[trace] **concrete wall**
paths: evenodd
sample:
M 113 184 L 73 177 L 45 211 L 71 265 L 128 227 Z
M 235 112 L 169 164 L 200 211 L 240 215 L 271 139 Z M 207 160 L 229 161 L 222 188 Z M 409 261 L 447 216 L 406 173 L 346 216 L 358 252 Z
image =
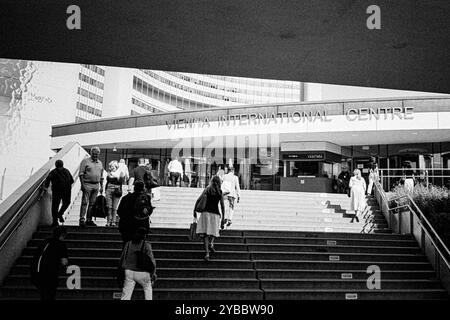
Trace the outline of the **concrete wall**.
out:
M 48 62 L 27 61 L 24 67 L 19 68 L 17 60 L 0 59 L 0 64 L 4 69 L 0 68 L 0 78 L 2 73 L 10 72 L 18 79 L 14 86 L 18 86 L 14 93 L 0 94 L 0 180 L 4 179 L 3 200 L 43 165 L 54 155 L 50 148 L 50 137 L 52 125 L 75 121 L 76 92 L 77 86 L 79 65 Z M 13 100 L 12 95 L 21 98 Z
M 0 286 L 9 273 L 15 262 L 19 257 L 39 225 L 48 225 L 52 223 L 51 212 L 51 192 L 42 194 L 44 195 L 36 201 L 32 201 L 30 209 L 26 212 L 22 221 L 17 228 L 6 241 L 1 244 L 0 251 Z M 4 228 L 15 215 L 20 206 L 28 199 L 33 198 L 32 194 L 37 189 L 33 187 L 38 185 L 44 180 L 48 173 L 54 166 L 55 161 L 59 159 L 63 160 L 66 168 L 70 171 L 75 179 L 78 175 L 78 170 L 80 162 L 88 155 L 80 145 L 75 143 L 70 143 L 65 147 L 8 197 L 4 202 L 0 204 L 0 230 L 4 231 Z M 72 204 L 80 189 L 79 178 L 72 187 Z M 4 234 L 1 234 L 2 239 Z
M 417 96 L 421 96 L 440 95 L 437 93 L 432 93 L 412 91 L 400 90 L 383 89 L 379 88 L 373 88 L 354 86 L 348 86 L 325 84 L 313 84 L 321 87 L 321 93 L 320 97 L 312 96 L 308 100 L 312 101 L 317 100 L 324 100 L 347 99 L 362 99 L 379 98 L 398 97 Z
M 105 72 L 104 95 L 102 117 L 113 117 L 130 115 L 132 94 L 134 69 L 121 68 L 117 67 L 105 67 Z

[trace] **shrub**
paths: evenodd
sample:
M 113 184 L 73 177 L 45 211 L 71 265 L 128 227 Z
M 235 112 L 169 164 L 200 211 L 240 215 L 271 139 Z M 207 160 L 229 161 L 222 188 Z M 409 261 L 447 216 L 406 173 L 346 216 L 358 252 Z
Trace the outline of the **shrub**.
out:
M 448 189 L 444 187 L 439 187 L 431 185 L 428 187 L 421 185 L 416 185 L 411 196 L 430 223 L 449 249 L 450 247 L 450 198 Z M 406 192 L 403 186 L 397 186 L 393 191 L 387 194 L 390 208 L 402 205 L 407 202 L 406 198 L 402 198 L 401 200 L 393 201 L 393 199 L 406 194 Z

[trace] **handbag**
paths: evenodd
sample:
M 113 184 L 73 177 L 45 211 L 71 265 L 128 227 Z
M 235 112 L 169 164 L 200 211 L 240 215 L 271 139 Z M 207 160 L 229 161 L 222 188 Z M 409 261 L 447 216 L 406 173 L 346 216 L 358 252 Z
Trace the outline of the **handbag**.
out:
M 153 274 L 155 270 L 156 267 L 152 259 L 145 251 L 145 245 L 146 241 L 144 239 L 140 250 L 140 251 L 137 252 L 137 264 L 138 268 L 151 274 Z
M 196 241 L 198 237 L 196 232 L 197 226 L 197 220 L 195 217 L 193 221 L 190 225 L 189 236 L 188 235 L 189 241 Z
M 92 212 L 92 217 L 99 218 L 106 218 L 107 216 L 107 209 L 106 200 L 105 196 L 101 195 L 98 195 L 94 203 L 93 209 Z
M 161 187 L 158 186 L 158 187 L 153 188 L 151 191 L 152 201 L 160 201 L 161 197 Z
M 203 212 L 206 210 L 207 198 L 206 189 L 205 189 L 200 196 L 196 202 L 194 210 L 196 212 Z
M 123 187 L 119 186 L 115 188 L 113 192 L 113 195 L 116 197 L 122 197 L 122 188 Z

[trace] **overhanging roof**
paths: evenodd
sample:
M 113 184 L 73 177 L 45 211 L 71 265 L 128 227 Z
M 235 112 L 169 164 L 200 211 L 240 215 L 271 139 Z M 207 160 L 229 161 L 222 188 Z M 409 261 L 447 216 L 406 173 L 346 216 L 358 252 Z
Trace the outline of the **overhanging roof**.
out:
M 327 115 L 345 115 L 347 109 L 365 107 L 369 108 L 390 107 L 413 107 L 415 112 L 431 112 L 450 111 L 450 96 L 439 96 L 434 96 L 409 97 L 399 98 L 357 99 L 324 101 L 302 102 L 286 103 L 282 104 L 276 103 L 272 104 L 250 105 L 205 109 L 190 111 L 183 110 L 181 111 L 118 117 L 110 118 L 104 118 L 83 122 L 65 124 L 52 126 L 52 137 L 64 136 L 89 132 L 106 131 L 111 130 L 165 125 L 171 123 L 175 120 L 202 117 L 208 117 L 210 121 L 219 117 L 231 115 L 255 113 L 276 113 L 289 110 L 298 111 L 302 111 L 327 110 Z
M 381 8 L 381 30 L 370 30 L 366 27 L 367 9 L 374 2 L 365 0 L 282 0 L 212 0 L 204 1 L 182 0 L 138 0 L 132 1 L 80 0 L 75 3 L 81 8 L 81 30 L 68 30 L 66 26 L 66 9 L 72 2 L 57 0 L 52 1 L 2 0 L 0 39 L 0 57 L 134 67 L 151 69 L 290 80 L 433 92 L 450 93 L 450 25 L 448 0 L 379 0 L 374 3 Z
M 52 149 L 60 148 L 70 141 L 76 141 L 85 147 L 97 145 L 103 148 L 133 149 L 164 148 L 180 147 L 187 148 L 205 146 L 218 148 L 242 145 L 257 145 L 269 140 L 273 143 L 296 141 L 325 141 L 340 145 L 400 144 L 426 142 L 450 142 L 450 97 L 429 97 L 334 101 L 324 102 L 279 104 L 213 109 L 193 112 L 183 111 L 164 114 L 151 114 L 113 118 L 54 126 L 52 130 Z M 293 116 L 297 112 L 303 113 L 304 109 L 308 113 L 315 114 L 319 111 L 325 117 Z M 367 115 L 371 111 L 378 112 L 378 117 L 367 116 L 360 117 L 354 114 L 363 111 Z M 254 114 L 263 115 L 263 119 L 240 122 L 242 116 L 248 120 Z M 198 119 L 199 121 L 191 125 L 174 125 L 179 121 L 186 124 L 186 119 Z M 233 115 L 239 120 L 228 122 L 221 117 Z M 394 109 L 400 109 L 404 116 L 394 116 Z M 266 120 L 273 115 L 276 121 Z M 205 126 L 205 117 L 210 118 Z M 407 110 L 411 112 L 407 118 Z

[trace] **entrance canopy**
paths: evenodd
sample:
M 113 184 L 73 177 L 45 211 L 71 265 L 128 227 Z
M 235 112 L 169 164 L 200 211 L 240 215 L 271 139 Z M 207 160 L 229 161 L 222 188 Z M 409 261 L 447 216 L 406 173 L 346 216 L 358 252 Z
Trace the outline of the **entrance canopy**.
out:
M 323 141 L 342 146 L 384 144 L 401 144 L 427 142 L 439 142 L 450 141 L 450 97 L 432 97 L 336 101 L 313 103 L 299 103 L 247 106 L 199 111 L 185 111 L 163 114 L 153 114 L 104 119 L 87 122 L 53 126 L 51 149 L 60 149 L 68 142 L 75 141 L 86 147 L 96 145 L 101 147 L 122 149 L 129 148 L 172 148 L 176 146 L 184 148 L 202 148 L 209 147 L 220 148 L 260 146 L 264 144 L 279 147 L 281 143 L 296 141 Z

